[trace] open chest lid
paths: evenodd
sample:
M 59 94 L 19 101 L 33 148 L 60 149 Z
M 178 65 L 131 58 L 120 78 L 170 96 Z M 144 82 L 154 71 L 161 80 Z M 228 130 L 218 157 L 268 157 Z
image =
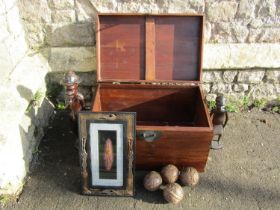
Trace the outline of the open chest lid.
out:
M 97 37 L 97 78 L 98 82 L 194 82 L 201 82 L 203 39 L 203 25 L 204 19 L 203 15 L 154 15 L 112 14 L 99 14 L 98 16 L 96 33 Z

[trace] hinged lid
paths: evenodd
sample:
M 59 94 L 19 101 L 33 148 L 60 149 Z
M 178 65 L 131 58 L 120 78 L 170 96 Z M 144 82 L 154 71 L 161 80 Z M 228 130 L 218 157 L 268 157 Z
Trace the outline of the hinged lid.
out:
M 176 81 L 174 82 L 182 81 L 201 82 L 203 39 L 203 15 L 143 15 L 121 14 L 99 14 L 97 24 L 97 62 L 98 82 L 105 82 L 113 81 L 126 82 L 139 82 L 144 81 L 153 82 Z

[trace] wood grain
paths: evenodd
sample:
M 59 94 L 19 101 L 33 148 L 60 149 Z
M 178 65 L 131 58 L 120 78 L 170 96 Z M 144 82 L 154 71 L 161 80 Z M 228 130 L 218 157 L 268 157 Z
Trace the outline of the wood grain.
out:
M 201 81 L 203 40 L 203 15 L 181 15 L 177 14 L 171 15 L 146 15 L 110 14 L 108 15 L 99 15 L 99 21 L 97 25 L 97 64 L 98 80 L 103 82 L 115 80 L 122 81 L 171 81 Z
M 146 18 L 146 42 L 145 40 L 146 46 L 146 72 L 145 76 L 146 80 L 155 80 L 155 21 L 154 17 L 148 16 Z
M 124 84 L 119 85 L 107 84 L 100 84 L 96 94 L 97 99 L 93 104 L 92 111 L 96 112 L 105 111 L 130 111 L 137 112 L 137 131 L 155 130 L 163 133 L 162 137 L 158 140 L 154 142 L 147 142 L 138 138 L 136 142 L 137 150 L 136 162 L 137 168 L 148 169 L 154 169 L 169 163 L 175 164 L 179 166 L 192 166 L 202 172 L 206 163 L 213 134 L 211 125 L 208 119 L 208 111 L 204 104 L 199 86 L 175 86 Z M 98 101 L 100 97 L 100 106 Z
M 100 59 L 100 63 L 98 71 L 99 75 L 98 77 L 99 81 L 105 81 L 109 79 L 120 80 L 124 79 L 139 80 L 145 78 L 145 45 L 144 41 L 145 37 L 145 21 L 144 17 L 138 16 L 99 16 L 100 21 L 99 26 L 97 30 L 99 34 L 99 40 L 100 50 L 98 51 Z
M 110 111 L 130 111 L 137 112 L 137 131 L 153 130 L 162 132 L 160 139 L 153 142 L 137 139 L 136 168 L 155 169 L 167 164 L 172 163 L 180 167 L 192 166 L 202 173 L 206 164 L 213 133 L 213 129 L 207 108 L 203 100 L 202 90 L 199 85 L 202 75 L 203 31 L 204 17 L 200 14 L 161 14 L 157 15 L 135 14 L 100 14 L 97 26 L 97 65 L 98 81 L 103 82 L 98 87 L 91 111 L 97 112 Z M 188 82 L 193 85 L 186 86 L 126 84 L 106 84 L 106 82 L 159 82 Z

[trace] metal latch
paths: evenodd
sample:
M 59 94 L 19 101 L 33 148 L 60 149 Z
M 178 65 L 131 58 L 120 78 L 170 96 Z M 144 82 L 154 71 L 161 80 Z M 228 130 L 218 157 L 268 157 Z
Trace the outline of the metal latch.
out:
M 161 131 L 157 131 L 149 130 L 147 131 L 138 131 L 136 132 L 137 138 L 137 139 L 144 140 L 148 142 L 152 142 L 159 139 L 162 135 L 162 132 Z

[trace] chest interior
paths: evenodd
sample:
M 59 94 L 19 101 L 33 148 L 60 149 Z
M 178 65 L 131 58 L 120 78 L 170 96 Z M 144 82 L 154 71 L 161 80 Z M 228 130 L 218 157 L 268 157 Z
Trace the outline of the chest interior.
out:
M 203 35 L 203 15 L 116 15 L 104 14 L 99 16 L 97 23 L 97 79 L 99 83 L 91 111 L 128 111 L 137 112 L 137 126 L 170 126 L 193 127 L 210 127 L 208 111 L 203 101 L 203 96 L 199 84 L 201 79 L 202 63 Z M 170 82 L 177 83 L 170 86 Z M 151 85 L 151 83 L 156 83 L 156 85 Z M 188 85 L 179 85 L 183 83 Z

